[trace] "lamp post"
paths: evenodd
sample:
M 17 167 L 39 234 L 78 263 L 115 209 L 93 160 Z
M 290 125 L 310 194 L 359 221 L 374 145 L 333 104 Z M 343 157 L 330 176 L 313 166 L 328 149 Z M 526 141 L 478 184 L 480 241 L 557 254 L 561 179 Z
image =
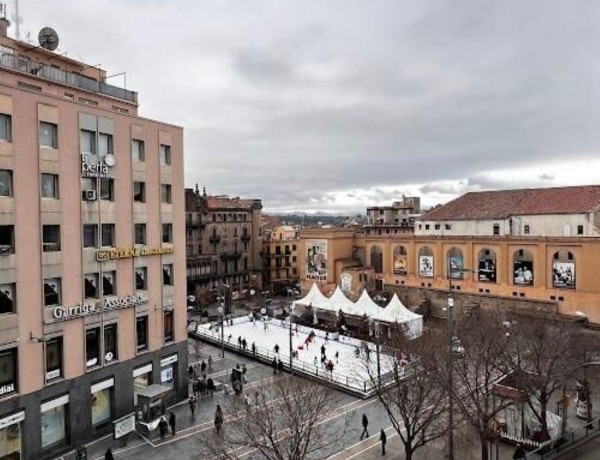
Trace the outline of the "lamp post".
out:
M 294 314 L 295 306 L 292 302 L 290 305 L 289 316 L 289 357 L 290 371 L 291 373 L 293 368 L 292 363 L 293 353 L 292 328 L 292 318 Z
M 221 357 L 224 358 L 224 309 L 222 305 L 219 305 L 218 310 L 219 316 L 220 314 L 221 328 Z

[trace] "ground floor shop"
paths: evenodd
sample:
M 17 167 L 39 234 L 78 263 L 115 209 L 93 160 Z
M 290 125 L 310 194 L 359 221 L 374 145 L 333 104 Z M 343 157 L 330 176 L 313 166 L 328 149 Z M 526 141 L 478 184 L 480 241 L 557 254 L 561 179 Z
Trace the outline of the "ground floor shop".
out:
M 0 402 L 0 459 L 49 459 L 80 446 L 97 436 L 112 433 L 114 421 L 135 411 L 136 391 L 152 384 L 162 384 L 170 389 L 167 400 L 170 404 L 187 397 L 187 340 L 164 348 L 156 352 L 143 354 L 124 363 L 116 362 L 75 379 L 56 382 L 35 393 L 22 396 L 14 395 Z

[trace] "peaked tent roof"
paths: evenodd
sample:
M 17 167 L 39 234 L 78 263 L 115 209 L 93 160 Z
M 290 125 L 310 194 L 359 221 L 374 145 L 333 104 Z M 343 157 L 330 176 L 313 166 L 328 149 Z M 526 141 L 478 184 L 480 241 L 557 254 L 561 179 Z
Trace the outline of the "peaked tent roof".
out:
M 372 300 L 368 293 L 366 289 L 364 289 L 360 297 L 354 304 L 351 311 L 347 312 L 350 314 L 359 315 L 361 316 L 365 314 L 369 317 L 375 319 L 379 319 L 382 314 L 384 310 Z
M 315 281 L 306 296 L 301 299 L 294 301 L 293 305 L 299 304 L 300 305 L 310 306 L 321 309 L 331 310 L 330 305 L 330 301 L 320 290 Z
M 338 285 L 335 291 L 329 299 L 330 305 L 331 308 L 337 311 L 342 310 L 343 312 L 347 312 L 354 308 L 354 303 L 349 299 L 345 295 Z
M 382 321 L 395 322 L 399 322 L 399 323 L 414 319 L 418 319 L 422 318 L 422 316 L 409 310 L 409 309 L 405 307 L 396 294 L 394 294 L 392 298 L 388 304 L 385 308 L 381 317 Z

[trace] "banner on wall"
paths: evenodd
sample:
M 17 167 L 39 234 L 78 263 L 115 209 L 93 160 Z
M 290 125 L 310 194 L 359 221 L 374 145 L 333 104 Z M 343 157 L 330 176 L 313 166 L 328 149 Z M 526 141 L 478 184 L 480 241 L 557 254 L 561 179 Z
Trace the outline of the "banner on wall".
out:
M 496 270 L 495 261 L 492 259 L 480 259 L 478 266 L 478 278 L 480 282 L 496 282 Z
M 322 281 L 326 281 L 327 277 L 327 240 L 306 240 L 307 255 L 306 280 Z
M 516 261 L 514 264 L 514 276 L 513 281 L 515 285 L 533 285 L 533 261 Z
M 553 286 L 563 288 L 575 288 L 575 264 L 572 262 L 556 262 L 556 260 L 553 264 Z
M 352 276 L 348 273 L 342 273 L 340 277 L 340 283 L 342 292 L 347 293 L 351 291 L 352 280 Z
M 407 273 L 407 258 L 406 254 L 395 253 L 393 262 L 394 274 L 401 275 L 406 275 Z
M 464 262 L 462 256 L 452 256 L 449 261 L 450 265 L 450 270 L 451 278 L 456 279 L 462 279 L 464 274 L 463 270 L 464 268 Z
M 419 256 L 419 275 L 422 277 L 433 277 L 433 271 L 434 267 L 433 265 L 434 261 L 433 256 Z

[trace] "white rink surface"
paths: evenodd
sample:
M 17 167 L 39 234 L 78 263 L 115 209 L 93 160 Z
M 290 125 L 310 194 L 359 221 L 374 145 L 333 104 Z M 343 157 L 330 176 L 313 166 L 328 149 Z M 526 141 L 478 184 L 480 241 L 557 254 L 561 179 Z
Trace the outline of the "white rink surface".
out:
M 360 356 L 356 357 L 355 352 L 357 348 L 354 344 L 331 340 L 325 341 L 324 337 L 320 337 L 324 331 L 315 330 L 316 335 L 306 348 L 305 342 L 311 329 L 303 327 L 297 332 L 293 324 L 293 349 L 298 351 L 298 358 L 293 359 L 294 366 L 321 376 L 330 376 L 328 372 L 321 365 L 321 346 L 324 345 L 327 361 L 331 360 L 334 364 L 333 377 L 334 381 L 353 387 L 362 388 L 371 381 L 367 367 L 366 353 L 364 347 L 359 346 Z M 289 324 L 276 319 L 268 321 L 266 331 L 262 320 L 238 322 L 239 318 L 232 326 L 225 326 L 224 338 L 229 344 L 237 346 L 238 337 L 246 338 L 247 344 L 247 350 L 251 351 L 253 341 L 261 354 L 267 354 L 272 358 L 275 345 L 279 345 L 279 357 L 287 367 L 289 363 Z M 375 344 L 368 342 L 361 342 L 369 345 L 370 351 L 369 368 L 373 376 L 377 376 L 377 360 Z M 392 370 L 393 360 L 389 355 L 380 354 L 380 363 L 382 375 Z M 220 331 L 215 330 L 215 323 L 212 331 L 208 331 L 210 324 L 198 326 L 198 330 L 212 335 L 220 339 Z M 298 348 L 300 344 L 305 344 L 303 349 Z M 315 368 L 315 357 L 318 361 Z M 349 339 L 356 343 L 357 339 Z

